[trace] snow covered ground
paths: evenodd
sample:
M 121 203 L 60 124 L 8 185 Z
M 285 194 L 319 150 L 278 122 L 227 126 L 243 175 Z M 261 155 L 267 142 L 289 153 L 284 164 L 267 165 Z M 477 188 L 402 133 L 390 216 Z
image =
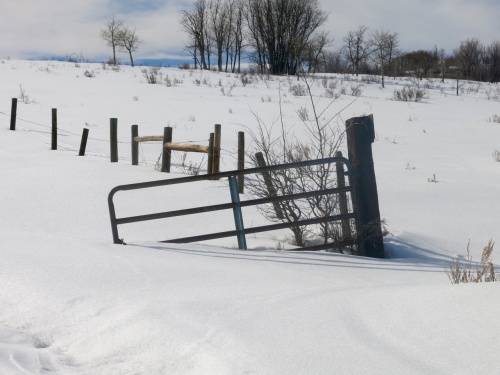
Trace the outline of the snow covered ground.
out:
M 490 237 L 499 241 L 500 165 L 491 155 L 500 148 L 500 123 L 489 120 L 500 113 L 498 85 L 461 82 L 461 96 L 455 96 L 455 82 L 388 80 L 385 90 L 377 83 L 350 76 L 330 76 L 326 83 L 335 82 L 334 92 L 362 86 L 362 96 L 341 95 L 324 116 L 329 118 L 344 107 L 339 123 L 351 117 L 374 113 L 376 137 L 373 147 L 381 213 L 391 234 L 384 239 L 388 258 L 374 259 L 322 252 L 282 252 L 275 248 L 288 240 L 282 232 L 248 237 L 251 251 L 236 250 L 236 238 L 202 244 L 174 245 L 155 242 L 192 230 L 198 233 L 231 224 L 231 218 L 175 220 L 119 227 L 129 246 L 112 245 L 106 196 L 115 185 L 183 176 L 182 153 L 173 156 L 173 174 L 160 174 L 154 167 L 160 153 L 160 144 L 143 144 L 138 168 L 130 163 L 130 125 L 139 124 L 140 135 L 162 135 L 164 126 L 173 126 L 174 141 L 206 144 L 215 123 L 222 124 L 222 170 L 236 169 L 237 132 L 256 128 L 255 113 L 269 125 L 279 117 L 279 87 L 285 122 L 295 134 L 303 131 L 296 111 L 302 107 L 311 109 L 309 97 L 294 97 L 288 90 L 295 78 L 257 77 L 244 86 L 238 75 L 162 68 L 162 82 L 148 85 L 139 67 L 121 67 L 120 72 L 101 65 L 1 59 L 0 68 L 0 374 L 421 374 L 499 374 L 500 328 L 500 283 L 451 285 L 443 269 L 454 256 L 464 256 L 469 238 L 475 260 Z M 167 200 L 162 189 L 158 196 L 116 195 L 119 214 L 137 214 L 154 205 L 169 209 L 226 200 L 229 193 L 224 181 L 169 188 Z M 429 95 L 421 103 L 392 101 L 393 90 L 418 83 Z M 118 117 L 120 163 L 109 162 L 109 121 Z M 59 151 L 50 151 L 51 108 L 58 108 Z M 321 79 L 312 81 L 318 108 L 325 108 L 330 103 Z M 11 98 L 20 95 L 17 131 L 9 131 Z M 86 157 L 77 157 L 83 127 L 90 128 Z M 250 210 L 244 218 L 247 225 L 262 223 L 264 218 Z M 200 155 L 189 154 L 184 165 L 203 163 Z M 499 249 L 493 256 L 496 264 L 500 264 Z M 167 75 L 172 85 L 168 88 L 164 81 Z

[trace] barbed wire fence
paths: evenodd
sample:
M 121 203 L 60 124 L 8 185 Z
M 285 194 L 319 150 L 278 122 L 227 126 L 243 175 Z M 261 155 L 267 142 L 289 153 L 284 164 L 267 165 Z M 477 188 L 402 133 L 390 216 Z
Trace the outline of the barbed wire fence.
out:
M 202 160 L 197 163 L 190 162 L 189 165 L 186 160 L 186 152 L 181 154 L 177 153 L 172 153 L 173 162 L 172 165 L 178 167 L 182 173 L 193 173 L 193 170 L 199 171 L 208 169 L 207 161 L 203 155 Z M 66 129 L 58 123 L 57 126 L 57 136 L 76 138 L 77 142 L 58 142 L 57 146 L 60 150 L 79 153 L 80 142 L 82 135 Z M 150 141 L 138 143 L 138 148 L 140 159 L 140 164 L 160 171 L 162 154 L 161 152 L 156 160 L 152 160 L 148 159 L 144 146 L 149 145 L 158 145 L 158 142 Z M 16 123 L 20 122 L 24 125 L 18 129 L 29 132 L 41 132 L 33 127 L 34 126 L 45 129 L 48 129 L 47 134 L 52 134 L 52 126 L 20 117 L 16 113 L 15 116 Z M 237 150 L 229 150 L 224 148 L 220 148 L 220 158 L 223 163 L 225 158 L 232 160 L 237 161 Z M 86 155 L 94 157 L 109 159 L 111 152 L 105 153 L 98 151 L 85 151 Z M 184 144 L 208 144 L 208 139 L 183 141 Z M 87 140 L 104 143 L 111 144 L 110 140 L 101 138 L 88 136 Z M 117 160 L 128 162 L 133 160 L 129 157 L 119 156 Z M 13 115 L 0 111 L 0 115 L 11 119 Z M 132 145 L 131 141 L 117 141 L 116 142 L 123 145 Z M 209 154 L 208 156 L 214 156 Z

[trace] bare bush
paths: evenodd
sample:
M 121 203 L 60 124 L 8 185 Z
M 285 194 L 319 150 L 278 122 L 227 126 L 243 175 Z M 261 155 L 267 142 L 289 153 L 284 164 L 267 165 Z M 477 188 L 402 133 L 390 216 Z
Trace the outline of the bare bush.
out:
M 423 89 L 407 87 L 402 88 L 404 89 L 394 91 L 393 99 L 397 101 L 403 101 L 407 102 L 409 101 L 420 102 L 426 95 L 426 91 Z
M 156 84 L 160 75 L 160 67 L 148 67 L 150 68 L 145 68 L 141 69 L 141 71 L 143 75 L 146 79 L 149 84 Z
M 307 94 L 307 90 L 305 86 L 299 83 L 291 85 L 290 85 L 289 89 L 290 93 L 295 96 L 306 96 Z
M 496 162 L 500 162 L 500 151 L 498 150 L 494 150 L 496 151 L 493 151 L 492 155 L 494 159 Z
M 492 115 L 489 119 L 489 122 L 493 122 L 500 123 L 500 115 L 497 115 L 496 114 Z
M 467 283 L 476 283 L 500 281 L 500 273 L 496 272 L 493 264 L 491 260 L 491 256 L 494 249 L 494 244 L 493 240 L 490 240 L 483 250 L 480 262 L 475 264 L 470 253 L 470 240 L 467 245 L 467 253 L 466 260 L 463 262 L 458 258 L 453 259 L 445 270 L 448 277 L 452 284 Z
M 303 121 L 308 121 L 309 119 L 309 113 L 307 108 L 305 107 L 301 107 L 297 112 L 298 115 L 300 120 Z
M 266 125 L 258 115 L 253 113 L 258 123 L 257 132 L 250 133 L 255 149 L 259 153 L 247 155 L 254 166 L 272 165 L 333 157 L 342 142 L 344 134 L 335 120 L 342 110 L 328 119 L 325 118 L 325 114 L 335 101 L 331 101 L 320 111 L 312 95 L 309 83 L 303 77 L 304 87 L 311 100 L 311 120 L 303 123 L 307 133 L 299 138 L 290 132 L 285 123 L 280 100 L 280 117 L 271 125 Z M 309 191 L 326 189 L 336 184 L 336 169 L 334 163 L 269 172 L 267 180 L 264 175 L 256 175 L 254 180 L 249 182 L 248 187 L 252 195 L 259 197 L 290 195 Z M 259 206 L 260 211 L 268 220 L 292 224 L 296 222 L 311 218 L 317 218 L 334 215 L 340 211 L 338 196 L 334 195 L 322 195 L 314 197 L 280 202 L 272 205 Z M 329 243 L 332 239 L 336 240 L 341 239 L 344 234 L 339 223 L 325 222 L 312 227 L 296 226 L 290 228 L 294 237 L 294 245 L 303 246 L 320 241 L 325 244 Z M 281 129 L 274 129 L 278 123 Z

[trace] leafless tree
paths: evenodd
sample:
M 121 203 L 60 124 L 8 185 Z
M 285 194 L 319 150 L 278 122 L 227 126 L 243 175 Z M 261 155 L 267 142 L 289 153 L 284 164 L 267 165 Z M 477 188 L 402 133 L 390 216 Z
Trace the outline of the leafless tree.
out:
M 370 40 L 365 36 L 368 30 L 368 26 L 360 25 L 357 30 L 348 32 L 347 36 L 343 38 L 344 44 L 344 50 L 345 54 L 351 65 L 356 76 L 359 74 L 360 65 L 372 52 Z
M 326 51 L 325 50 L 330 44 L 331 46 L 332 40 L 328 36 L 328 32 L 323 31 L 312 36 L 311 40 L 306 47 L 303 59 L 305 63 L 308 67 L 307 69 L 308 73 L 316 73 L 320 71 L 325 71 L 324 61 L 325 61 L 324 55 Z M 320 66 L 321 62 L 323 62 L 323 66 L 321 69 Z
M 181 13 L 180 24 L 187 33 L 189 38 L 186 44 L 186 48 L 193 56 L 195 64 L 195 68 L 196 70 L 199 60 L 201 69 L 207 69 L 206 55 L 207 45 L 206 47 L 208 18 L 207 13 L 208 11 L 207 0 L 196 0 L 192 10 L 182 10 Z
M 120 51 L 128 53 L 130 60 L 132 66 L 134 66 L 133 54 L 143 42 L 138 35 L 135 28 L 133 29 L 124 26 L 119 36 L 118 45 Z
M 258 131 L 251 134 L 256 150 L 260 152 L 266 165 L 273 165 L 315 159 L 334 157 L 343 140 L 344 132 L 340 130 L 337 120 L 343 108 L 332 116 L 327 116 L 335 102 L 331 101 L 320 110 L 311 93 L 311 88 L 306 78 L 301 77 L 309 93 L 313 115 L 311 120 L 302 119 L 306 132 L 300 138 L 291 133 L 284 121 L 284 117 L 280 103 L 280 116 L 271 126 L 267 126 L 255 113 L 254 115 L 258 122 Z M 275 195 L 286 195 L 330 188 L 336 184 L 336 169 L 334 164 L 326 164 L 312 167 L 305 167 L 271 172 L 266 182 L 265 176 L 256 176 L 258 180 L 248 185 L 251 193 L 259 197 L 265 197 Z M 284 201 L 262 208 L 262 212 L 266 218 L 278 222 L 294 223 L 306 219 L 323 217 L 338 214 L 340 210 L 338 196 L 324 195 L 307 199 Z M 319 236 L 324 244 L 341 237 L 340 224 L 329 222 L 317 225 L 317 230 L 313 234 L 300 226 L 291 227 L 296 245 L 303 246 L 307 244 L 309 235 Z M 255 166 L 263 166 L 256 154 L 250 154 L 251 163 Z
M 385 86 L 384 75 L 385 77 L 384 70 L 387 63 L 388 69 L 390 72 L 392 60 L 399 43 L 398 40 L 398 33 L 391 33 L 382 29 L 372 31 L 370 44 L 373 46 L 373 53 L 372 55 L 375 62 L 379 67 L 382 80 L 382 85 L 383 89 Z
M 241 66 L 241 57 L 244 41 L 244 9 L 245 7 L 244 0 L 227 0 L 228 2 L 227 6 L 228 10 L 227 15 L 227 31 L 225 39 L 226 65 L 225 68 L 226 73 L 228 70 L 228 66 L 230 66 L 231 72 L 240 72 Z
M 109 19 L 107 20 L 104 26 L 100 31 L 100 36 L 102 40 L 106 42 L 107 46 L 112 47 L 113 56 L 112 57 L 112 61 L 113 65 L 117 65 L 116 52 L 117 48 L 120 46 L 120 42 L 124 29 L 123 21 L 115 18 L 115 14 Z
M 454 53 L 460 65 L 460 68 L 463 74 L 467 78 L 473 78 L 472 75 L 475 69 L 480 65 L 482 57 L 484 52 L 484 48 L 477 38 L 469 38 L 462 42 L 461 41 L 459 48 L 454 51 Z
M 489 81 L 493 83 L 494 82 L 500 82 L 500 41 L 494 41 L 486 50 L 485 56 L 485 60 L 488 67 L 489 77 Z
M 271 74 L 295 74 L 299 71 L 300 60 L 306 47 L 315 31 L 326 21 L 328 14 L 320 8 L 319 0 L 311 0 L 307 1 L 299 0 L 248 0 L 247 15 L 249 34 L 253 41 L 253 46 L 256 50 L 257 62 L 262 70 L 268 66 Z

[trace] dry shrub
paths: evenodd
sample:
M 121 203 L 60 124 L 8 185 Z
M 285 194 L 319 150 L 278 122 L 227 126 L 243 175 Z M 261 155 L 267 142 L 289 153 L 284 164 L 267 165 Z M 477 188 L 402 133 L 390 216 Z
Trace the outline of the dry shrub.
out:
M 470 253 L 470 240 L 467 245 L 467 260 L 463 263 L 457 258 L 451 261 L 449 266 L 445 268 L 445 271 L 452 284 L 489 282 L 500 281 L 500 273 L 495 272 L 494 266 L 491 260 L 491 256 L 494 248 L 494 244 L 493 240 L 490 240 L 483 250 L 480 262 L 474 265 Z

